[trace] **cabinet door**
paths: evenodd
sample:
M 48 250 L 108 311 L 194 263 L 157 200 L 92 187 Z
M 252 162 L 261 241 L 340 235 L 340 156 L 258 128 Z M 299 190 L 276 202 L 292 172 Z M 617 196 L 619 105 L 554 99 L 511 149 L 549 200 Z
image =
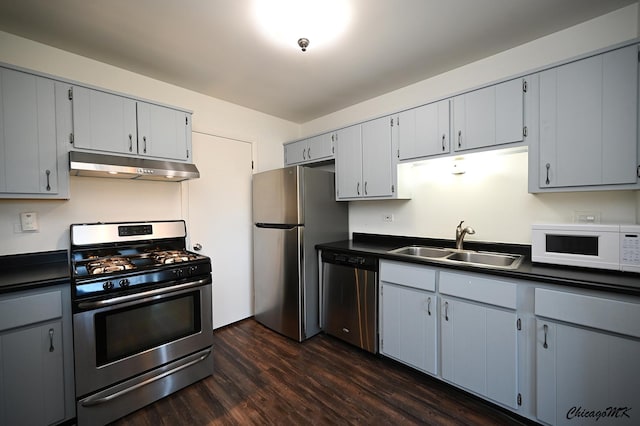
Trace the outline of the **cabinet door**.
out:
M 582 328 L 570 326 L 537 319 L 536 358 L 537 405 L 537 418 L 553 425 L 592 424 L 636 424 L 637 420 L 633 414 L 629 417 L 623 413 L 631 414 L 640 404 L 640 395 L 638 391 L 640 384 L 640 370 L 637 363 L 640 358 L 640 345 L 639 341 Z M 580 416 L 579 410 L 586 412 L 598 411 L 607 412 L 608 407 L 620 408 L 620 411 L 609 411 L 619 416 L 611 419 Z
M 453 98 L 454 108 L 454 151 L 460 151 L 494 145 L 496 132 L 495 125 L 495 86 L 489 87 L 477 90 Z
M 540 74 L 540 142 L 539 181 L 540 187 L 561 187 L 637 183 L 637 99 L 638 79 L 637 46 L 630 46 L 545 71 Z
M 496 128 L 495 141 L 496 145 L 519 142 L 524 141 L 524 102 L 523 79 L 515 79 L 495 85 L 495 112 L 496 110 L 495 123 Z
M 82 87 L 74 86 L 72 95 L 73 117 L 74 147 L 79 148 L 117 153 L 138 154 L 136 123 L 136 102 L 132 99 Z
M 434 293 L 419 290 L 383 282 L 382 287 L 381 314 L 381 335 L 382 343 L 381 352 L 386 355 L 416 368 L 434 375 L 437 373 L 437 345 L 436 322 L 437 300 Z
M 296 142 L 287 144 L 284 148 L 285 152 L 285 165 L 292 165 L 304 162 L 306 158 L 307 140 L 302 140 Z
M 445 298 L 441 303 L 442 377 L 460 386 L 513 408 L 517 408 L 517 353 L 516 316 L 514 312 L 506 311 L 471 303 Z
M 322 135 L 316 136 L 310 139 L 309 143 L 307 147 L 307 152 L 306 156 L 308 161 L 316 161 L 331 158 L 334 154 L 334 147 L 335 133 L 328 133 Z
M 393 169 L 394 165 L 392 150 L 391 126 L 390 117 L 383 117 L 362 124 L 362 165 L 363 193 L 364 197 L 372 197 L 391 196 L 395 190 Z
M 440 101 L 402 112 L 397 117 L 397 132 L 399 152 L 397 157 L 402 160 L 432 156 L 449 152 L 449 115 L 449 99 Z
M 62 341 L 60 320 L 42 325 L 0 335 L 0 384 L 2 397 L 0 401 L 3 405 L 0 411 L 0 424 L 13 425 L 47 425 L 63 420 L 65 415 Z
M 9 69 L 0 69 L 0 161 L 3 171 L 0 175 L 0 192 L 31 194 L 53 194 L 58 193 L 57 154 L 54 83 L 50 80 Z
M 180 160 L 188 160 L 189 150 L 187 144 L 187 136 L 188 114 L 182 111 L 147 103 L 137 102 L 138 148 L 138 153 L 141 155 Z
M 335 165 L 336 171 L 336 183 L 337 199 L 344 199 L 361 197 L 363 193 L 362 182 L 362 151 L 361 128 L 360 124 L 337 131 L 337 136 Z

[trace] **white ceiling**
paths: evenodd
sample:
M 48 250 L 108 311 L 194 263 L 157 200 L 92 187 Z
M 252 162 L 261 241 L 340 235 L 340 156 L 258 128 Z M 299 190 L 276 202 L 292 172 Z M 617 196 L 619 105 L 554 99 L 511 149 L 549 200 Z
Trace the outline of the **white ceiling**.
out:
M 277 46 L 263 38 L 253 19 L 251 0 L 0 0 L 0 30 L 11 33 L 141 74 L 295 122 L 302 123 L 510 48 L 636 2 L 627 0 L 351 0 L 353 18 L 350 26 L 339 41 L 329 48 L 314 50 L 313 39 L 307 52 L 301 52 L 294 39 L 290 49 Z

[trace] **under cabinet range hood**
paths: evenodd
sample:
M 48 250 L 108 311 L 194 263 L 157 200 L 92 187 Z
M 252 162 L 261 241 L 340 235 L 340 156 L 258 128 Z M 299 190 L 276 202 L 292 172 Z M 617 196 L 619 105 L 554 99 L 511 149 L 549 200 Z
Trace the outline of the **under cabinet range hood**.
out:
M 69 155 L 70 163 L 70 174 L 74 176 L 101 177 L 179 182 L 200 177 L 199 171 L 193 164 L 170 161 L 156 160 L 119 156 L 74 151 L 70 151 Z

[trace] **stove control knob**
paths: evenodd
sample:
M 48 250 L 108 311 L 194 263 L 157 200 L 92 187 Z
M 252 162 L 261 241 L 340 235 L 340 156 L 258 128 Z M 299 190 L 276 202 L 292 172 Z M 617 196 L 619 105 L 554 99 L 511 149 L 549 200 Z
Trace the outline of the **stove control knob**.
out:
M 126 278 L 119 280 L 119 286 L 124 288 L 129 286 L 130 282 L 127 278 Z
M 176 276 L 177 274 L 177 277 L 183 277 L 184 273 L 183 269 L 176 269 L 173 271 Z
M 112 281 L 107 281 L 103 283 L 103 289 L 105 290 L 109 290 L 114 288 L 114 285 Z

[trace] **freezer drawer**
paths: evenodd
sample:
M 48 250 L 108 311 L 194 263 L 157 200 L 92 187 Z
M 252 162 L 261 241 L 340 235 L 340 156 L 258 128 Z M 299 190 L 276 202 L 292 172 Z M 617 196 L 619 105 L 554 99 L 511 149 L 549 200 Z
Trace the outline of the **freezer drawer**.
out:
M 378 353 L 377 300 L 377 274 L 378 268 L 377 259 L 366 258 L 332 253 L 323 253 L 322 258 L 323 264 L 323 323 L 325 332 L 370 352 Z

